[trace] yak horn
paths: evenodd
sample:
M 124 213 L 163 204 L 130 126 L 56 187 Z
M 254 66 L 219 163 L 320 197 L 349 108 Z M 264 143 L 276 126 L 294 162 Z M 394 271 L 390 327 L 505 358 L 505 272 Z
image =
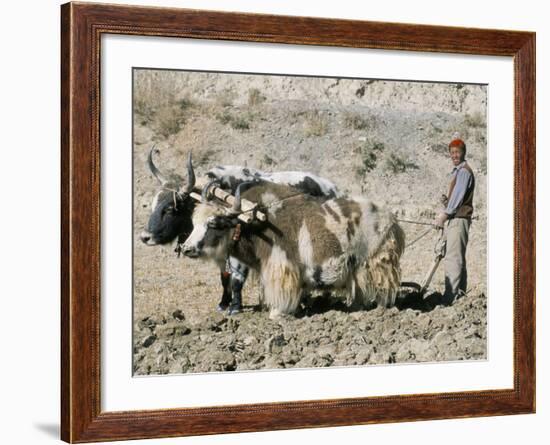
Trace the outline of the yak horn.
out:
M 208 195 L 210 187 L 219 182 L 217 179 L 214 179 L 207 183 L 204 187 L 201 194 L 201 202 L 203 202 L 203 203 L 208 201 Z
M 165 185 L 168 181 L 166 178 L 155 165 L 152 158 L 154 152 L 159 154 L 159 150 L 155 148 L 156 146 L 155 144 L 151 149 L 148 156 L 148 166 L 151 172 L 155 177 L 161 184 L 161 185 Z
M 184 192 L 188 194 L 191 193 L 195 185 L 196 181 L 196 179 L 192 163 L 192 156 L 191 152 L 189 152 L 187 166 L 187 184 Z
M 242 212 L 241 199 L 241 187 L 244 183 L 238 186 L 235 193 L 235 197 L 231 211 L 231 213 L 238 214 Z
M 242 213 L 241 191 L 241 188 L 243 188 L 250 185 L 255 183 L 257 181 L 248 181 L 240 184 L 237 188 L 235 193 L 235 197 L 231 211 L 232 213 L 237 214 Z

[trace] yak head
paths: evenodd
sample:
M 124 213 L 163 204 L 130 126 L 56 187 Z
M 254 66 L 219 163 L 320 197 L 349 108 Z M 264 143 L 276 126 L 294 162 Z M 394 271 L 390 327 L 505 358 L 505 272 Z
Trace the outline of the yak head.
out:
M 249 186 L 252 182 L 246 182 L 239 185 L 236 190 L 234 202 L 231 208 L 209 202 L 205 199 L 208 195 L 208 188 L 211 183 L 204 188 L 202 194 L 203 198 L 201 203 L 196 208 L 193 214 L 193 230 L 183 245 L 182 251 L 185 256 L 192 258 L 199 258 L 212 259 L 218 261 L 224 260 L 229 252 L 233 229 L 235 229 L 240 222 L 238 218 L 242 212 L 241 207 L 241 192 L 244 187 Z
M 160 183 L 160 189 L 154 196 L 151 207 L 151 213 L 146 226 L 140 236 L 141 241 L 148 245 L 161 245 L 170 243 L 177 238 L 183 240 L 192 230 L 192 217 L 195 201 L 189 196 L 195 184 L 195 176 L 192 163 L 191 154 L 189 154 L 187 166 L 187 177 L 186 181 L 177 176 L 166 176 L 157 168 L 153 161 L 153 154 L 159 152 L 153 147 L 149 153 L 147 161 L 149 170 Z

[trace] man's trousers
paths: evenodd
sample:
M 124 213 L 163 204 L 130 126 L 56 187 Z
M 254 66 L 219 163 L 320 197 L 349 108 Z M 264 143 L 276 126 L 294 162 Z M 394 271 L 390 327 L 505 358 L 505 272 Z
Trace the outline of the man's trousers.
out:
M 446 240 L 445 271 L 445 292 L 444 297 L 447 302 L 451 302 L 455 300 L 459 294 L 465 293 L 467 288 L 466 248 L 468 243 L 469 231 L 471 220 L 464 218 L 453 218 L 447 223 Z

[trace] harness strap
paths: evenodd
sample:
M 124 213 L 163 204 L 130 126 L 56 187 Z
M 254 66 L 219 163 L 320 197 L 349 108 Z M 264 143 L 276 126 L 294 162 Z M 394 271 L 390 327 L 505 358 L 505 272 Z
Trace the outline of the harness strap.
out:
M 235 230 L 233 234 L 232 239 L 234 242 L 238 242 L 240 239 L 241 235 L 241 231 L 242 227 L 241 228 L 241 223 L 238 223 L 235 228 Z

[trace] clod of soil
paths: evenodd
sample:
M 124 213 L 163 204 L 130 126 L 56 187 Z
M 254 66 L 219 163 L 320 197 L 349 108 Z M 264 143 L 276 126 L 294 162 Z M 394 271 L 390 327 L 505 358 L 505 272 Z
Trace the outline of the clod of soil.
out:
M 392 309 L 377 308 L 369 311 L 348 312 L 332 308 L 320 313 L 304 314 L 300 317 L 285 317 L 276 321 L 269 320 L 266 312 L 250 308 L 235 316 L 213 313 L 200 322 L 192 325 L 185 322 L 181 312 L 176 315 L 141 320 L 135 323 L 134 352 L 134 375 L 291 368 L 368 365 L 401 362 L 427 362 L 486 359 L 486 296 L 482 294 L 465 296 L 450 306 L 437 305 L 429 310 L 429 304 L 417 309 L 409 307 L 407 301 Z

